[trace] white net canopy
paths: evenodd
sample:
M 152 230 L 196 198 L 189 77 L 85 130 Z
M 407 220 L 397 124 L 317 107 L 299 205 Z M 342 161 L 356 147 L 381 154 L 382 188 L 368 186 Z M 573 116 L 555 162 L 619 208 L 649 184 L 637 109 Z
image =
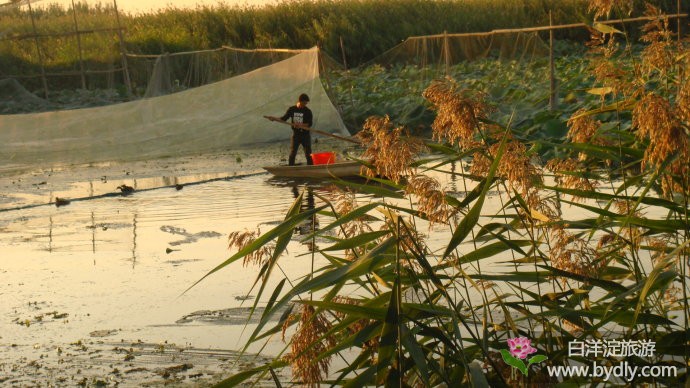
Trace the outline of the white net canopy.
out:
M 396 123 L 421 132 L 430 128 L 435 116 L 422 94 L 433 80 L 449 76 L 458 81 L 462 88 L 480 91 L 488 95 L 498 95 L 511 90 L 510 77 L 505 76 L 505 71 L 527 80 L 530 74 L 538 74 L 540 81 L 548 80 L 548 63 L 549 47 L 536 32 L 525 32 L 517 30 L 497 30 L 492 32 L 472 33 L 446 33 L 434 35 L 410 37 L 363 65 L 347 72 L 340 72 L 340 77 L 332 77 L 334 94 L 347 97 L 341 105 L 343 117 L 348 125 L 355 127 L 364 123 L 367 117 L 389 115 Z
M 33 168 L 46 168 L 57 165 L 152 159 L 170 156 L 188 155 L 209 151 L 226 149 L 241 145 L 290 139 L 291 132 L 289 127 L 272 123 L 261 117 L 265 115 L 281 116 L 302 92 L 311 96 L 310 107 L 314 114 L 314 127 L 327 132 L 349 135 L 338 112 L 329 99 L 320 81 L 318 48 L 312 48 L 281 61 L 231 78 L 172 94 L 102 107 L 26 114 L 0 115 L 0 171 Z
M 484 33 L 476 33 L 442 34 L 410 37 L 398 45 L 377 57 L 370 62 L 385 66 L 400 65 L 415 65 L 421 67 L 436 65 L 443 67 L 457 64 L 462 62 L 488 58 L 492 58 L 502 60 L 529 61 L 537 57 L 548 55 L 548 47 L 541 39 L 536 32 L 523 32 L 507 30 L 498 30 Z
M 146 85 L 144 97 L 154 97 L 208 84 L 239 75 L 282 61 L 305 51 L 290 49 L 243 49 L 224 46 L 218 49 L 187 52 L 166 53 L 161 55 L 147 55 L 127 54 L 130 71 L 130 76 L 135 85 Z M 324 60 L 324 53 L 320 52 L 320 59 Z

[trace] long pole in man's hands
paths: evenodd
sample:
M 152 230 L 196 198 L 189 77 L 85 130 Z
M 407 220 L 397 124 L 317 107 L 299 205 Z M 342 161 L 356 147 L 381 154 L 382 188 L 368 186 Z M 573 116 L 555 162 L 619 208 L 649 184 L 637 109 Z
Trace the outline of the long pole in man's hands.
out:
M 312 132 L 342 140 L 357 144 L 361 142 L 353 138 L 348 138 L 323 131 L 313 128 L 307 126 L 302 124 L 295 123 L 291 123 L 284 121 L 279 118 L 272 116 L 262 116 L 270 121 L 274 121 L 286 125 L 293 127 L 298 127 Z

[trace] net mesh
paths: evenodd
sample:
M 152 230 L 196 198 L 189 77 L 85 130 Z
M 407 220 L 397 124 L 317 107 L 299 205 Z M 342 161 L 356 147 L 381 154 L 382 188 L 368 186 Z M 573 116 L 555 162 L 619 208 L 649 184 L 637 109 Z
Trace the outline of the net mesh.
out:
M 421 67 L 436 65 L 443 67 L 457 64 L 466 61 L 490 58 L 504 60 L 530 61 L 537 57 L 547 56 L 550 50 L 536 32 L 523 32 L 493 31 L 486 33 L 458 34 L 444 34 L 410 37 L 401 43 L 372 60 L 368 64 L 378 64 L 383 66 L 402 65 L 415 65 Z
M 241 49 L 224 46 L 218 49 L 189 52 L 169 53 L 161 55 L 128 55 L 128 63 L 134 85 L 146 85 L 144 97 L 153 97 L 168 94 L 195 87 L 201 86 L 243 74 L 285 60 L 306 50 L 274 49 Z
M 50 108 L 51 104 L 46 100 L 39 97 L 25 89 L 17 80 L 9 78 L 0 80 L 0 106 L 2 106 L 0 113 L 6 113 L 3 111 L 25 111 L 27 112 L 44 110 Z
M 488 93 L 503 86 L 507 89 L 509 85 L 494 81 L 508 80 L 504 76 L 487 84 L 488 75 L 509 67 L 511 73 L 522 72 L 524 76 L 538 72 L 541 80 L 548 80 L 548 63 L 549 47 L 536 32 L 498 30 L 486 33 L 456 34 L 445 34 L 411 37 L 360 67 L 346 72 L 338 72 L 339 77 L 332 77 L 335 94 L 346 97 L 342 101 L 343 117 L 350 127 L 360 127 L 369 116 L 390 116 L 394 122 L 419 132 L 428 131 L 435 117 L 434 111 L 427 109 L 428 103 L 421 95 L 433 80 L 449 76 L 458 81 L 462 87 Z
M 7 169 L 16 169 L 110 161 L 123 161 L 149 159 L 225 149 L 240 145 L 289 139 L 291 132 L 289 127 L 269 122 L 261 116 L 268 115 L 280 116 L 294 103 L 300 93 L 308 93 L 311 98 L 310 107 L 314 113 L 314 127 L 323 131 L 345 135 L 349 134 L 321 83 L 319 72 L 319 53 L 316 47 L 278 62 L 224 80 L 166 95 L 95 108 L 0 116 L 0 158 Z

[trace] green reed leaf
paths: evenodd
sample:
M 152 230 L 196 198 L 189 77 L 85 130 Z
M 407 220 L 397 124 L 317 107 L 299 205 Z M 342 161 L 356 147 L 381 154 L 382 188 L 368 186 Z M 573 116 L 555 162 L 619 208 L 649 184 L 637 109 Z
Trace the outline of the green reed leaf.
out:
M 493 161 L 485 181 L 484 181 L 476 203 L 472 208 L 465 216 L 457 227 L 442 257 L 448 257 L 456 248 L 471 232 L 474 227 L 477 223 L 483 206 L 484 201 L 489 190 L 493 183 L 493 180 L 504 152 L 507 136 L 504 136 L 501 142 L 497 153 Z
M 374 379 L 377 374 L 378 370 L 377 364 L 372 366 L 368 367 L 355 378 L 346 382 L 343 386 L 343 388 L 359 388 L 364 387 L 370 384 Z
M 557 276 L 563 277 L 583 282 L 594 285 L 608 291 L 618 294 L 627 291 L 626 287 L 616 282 L 606 280 L 599 278 L 594 278 L 589 276 L 577 274 L 567 271 L 561 270 L 551 266 L 545 265 L 539 265 L 539 267 L 546 269 L 552 273 L 552 275 Z
M 658 261 L 649 275 L 640 291 L 638 302 L 635 309 L 635 318 L 637 318 L 648 301 L 647 299 L 648 295 L 656 290 L 664 288 L 678 275 L 674 268 L 672 271 L 667 268 L 674 262 L 680 253 L 690 244 L 690 240 L 686 240 L 685 242 L 677 247 L 670 253 Z
M 417 370 L 421 376 L 422 380 L 425 384 L 425 386 L 430 386 L 429 379 L 429 372 L 425 354 L 414 335 L 413 332 L 403 325 L 400 327 L 401 333 L 401 337 L 400 339 L 403 346 L 408 352 L 413 360 Z
M 690 329 L 669 332 L 656 341 L 656 349 L 659 354 L 679 356 L 687 356 L 690 352 Z
M 304 240 L 310 240 L 317 234 L 324 234 L 325 232 L 341 226 L 347 223 L 355 220 L 366 215 L 370 211 L 380 206 L 380 203 L 371 203 L 357 208 L 340 217 L 333 222 L 320 228 L 319 230 L 312 233 L 305 237 Z
M 404 194 L 402 192 L 384 188 L 379 186 L 374 186 L 370 184 L 361 184 L 353 182 L 348 181 L 344 181 L 339 183 L 339 185 L 347 187 L 356 191 L 356 192 L 370 194 L 377 197 L 386 198 L 396 198 L 400 199 L 404 198 Z
M 342 240 L 331 246 L 323 249 L 323 251 L 340 251 L 348 249 L 351 249 L 362 246 L 368 243 L 386 235 L 391 232 L 387 230 L 381 230 L 383 231 L 378 231 L 363 233 L 356 236 L 348 239 Z
M 458 264 L 464 264 L 484 259 L 493 257 L 501 253 L 513 248 L 504 242 L 500 241 L 482 247 L 462 255 L 458 259 Z M 510 242 L 516 246 L 529 246 L 533 244 L 533 242 L 528 240 L 513 240 Z
M 397 347 L 399 340 L 399 328 L 401 324 L 401 318 L 399 314 L 400 309 L 398 293 L 399 279 L 396 280 L 391 293 L 386 315 L 379 342 L 379 356 L 376 364 L 379 371 L 378 375 L 380 380 L 383 376 L 390 376 L 393 371 L 388 368 L 392 363 L 396 369 L 400 367 L 399 363 L 394 363 L 393 360 L 396 354 Z
M 387 307 L 373 307 L 362 305 L 358 305 L 343 303 L 331 302 L 312 300 L 305 300 L 300 303 L 311 305 L 326 310 L 343 313 L 351 317 L 362 319 L 384 320 L 386 316 Z
M 270 369 L 279 369 L 284 367 L 288 365 L 288 363 L 281 359 L 277 359 L 270 363 L 271 364 L 264 365 L 244 371 L 238 373 L 214 385 L 214 387 L 220 388 L 233 387 L 237 386 L 253 376 L 259 374 L 263 374 L 268 373 Z

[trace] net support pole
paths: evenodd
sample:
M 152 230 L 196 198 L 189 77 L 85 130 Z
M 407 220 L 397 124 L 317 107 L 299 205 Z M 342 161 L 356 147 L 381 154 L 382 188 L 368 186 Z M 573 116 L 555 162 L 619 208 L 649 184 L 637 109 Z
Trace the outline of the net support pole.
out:
M 339 38 L 341 51 L 343 60 L 343 64 L 346 70 L 348 69 L 345 51 L 343 37 L 342 39 L 342 34 Z
M 125 46 L 124 41 L 117 3 L 117 0 L 113 0 L 114 9 L 117 23 L 121 58 L 123 75 L 123 79 L 126 87 L 129 93 L 132 94 L 132 89 L 131 82 L 128 69 Z
M 447 31 L 444 30 L 443 50 L 443 54 L 445 67 L 445 76 L 449 75 L 450 59 L 448 35 Z
M 557 85 L 555 73 L 554 50 L 554 29 L 550 29 L 549 32 L 550 41 L 549 48 L 550 77 L 550 91 L 549 106 L 551 111 L 556 110 L 558 104 L 557 89 Z M 553 25 L 553 20 L 552 13 L 553 12 L 549 11 L 549 17 L 550 27 L 554 26 Z
M 681 23 L 680 18 L 677 18 L 677 35 L 678 33 L 677 39 L 679 44 L 679 46 L 682 40 L 682 36 Z M 681 0 L 677 0 L 677 14 L 680 14 L 681 10 Z
M 75 3 L 74 0 L 72 0 L 72 10 L 75 32 L 78 48 L 79 62 L 80 68 L 82 89 L 86 89 L 86 79 L 83 58 L 81 41 L 80 32 L 78 26 Z
M 34 40 L 38 56 L 41 73 L 41 77 L 44 90 L 44 97 L 48 100 L 48 88 L 46 75 L 42 52 L 36 27 L 35 21 L 31 5 L 31 1 L 27 0 L 27 3 L 31 22 L 34 35 Z

